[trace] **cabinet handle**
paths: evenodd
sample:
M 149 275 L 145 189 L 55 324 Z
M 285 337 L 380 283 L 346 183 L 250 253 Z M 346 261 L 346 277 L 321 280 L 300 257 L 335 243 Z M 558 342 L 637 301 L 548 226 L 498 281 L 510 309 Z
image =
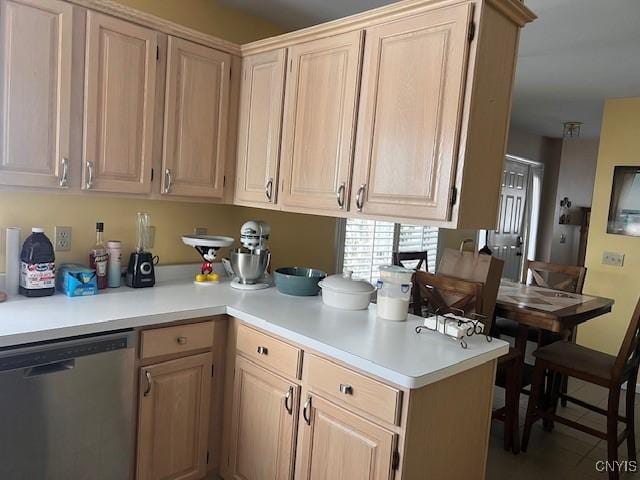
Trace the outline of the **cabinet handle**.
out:
M 337 202 L 340 209 L 344 209 L 345 199 L 345 193 L 346 187 L 345 182 L 342 182 L 337 191 L 336 196 Z
M 353 395 L 353 388 L 351 385 L 345 384 L 340 384 L 339 388 L 340 392 L 346 395 Z
M 310 412 L 312 405 L 312 399 L 311 395 L 309 395 L 304 405 L 303 412 L 303 417 L 307 425 L 311 425 L 311 419 Z
M 261 355 L 268 355 L 268 348 L 263 346 L 258 346 L 257 349 L 257 353 Z
M 272 201 L 273 191 L 273 179 L 274 178 L 270 177 L 267 182 L 265 186 L 265 193 L 266 197 L 270 203 Z
M 187 343 L 187 337 L 181 336 L 179 336 L 176 338 L 176 342 L 180 345 L 186 345 Z
M 68 183 L 68 159 L 64 157 L 63 157 L 61 161 L 62 168 L 62 172 L 59 178 L 59 186 L 62 187 L 67 187 Z
M 289 415 L 292 415 L 293 409 L 292 401 L 293 391 L 294 390 L 292 386 L 290 386 L 284 398 L 284 405 L 286 410 Z
M 88 161 L 86 162 L 87 170 L 87 176 L 86 189 L 91 189 L 93 186 L 93 163 L 92 161 Z
M 356 206 L 358 211 L 362 213 L 364 202 L 364 193 L 366 188 L 366 184 L 361 184 L 357 192 L 356 201 Z
M 166 170 L 165 168 L 165 186 L 164 193 L 170 193 L 170 191 L 172 187 L 172 175 L 171 170 L 167 168 Z
M 147 386 L 144 392 L 144 397 L 146 397 L 150 395 L 152 388 L 152 381 L 151 374 L 147 369 L 145 372 L 146 382 L 147 380 Z

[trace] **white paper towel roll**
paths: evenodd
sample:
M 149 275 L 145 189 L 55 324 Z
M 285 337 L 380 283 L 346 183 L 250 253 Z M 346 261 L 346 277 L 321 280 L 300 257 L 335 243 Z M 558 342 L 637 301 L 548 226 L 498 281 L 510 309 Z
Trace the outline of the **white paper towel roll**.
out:
M 13 296 L 18 294 L 18 290 L 20 269 L 20 246 L 21 229 L 18 227 L 10 227 L 6 229 L 6 274 L 5 285 L 6 291 L 9 296 Z

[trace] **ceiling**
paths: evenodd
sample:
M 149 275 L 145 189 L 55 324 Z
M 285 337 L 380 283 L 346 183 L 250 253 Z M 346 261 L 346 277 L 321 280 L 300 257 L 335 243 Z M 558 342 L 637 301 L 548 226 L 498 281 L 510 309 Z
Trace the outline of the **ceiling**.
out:
M 561 137 L 563 121 L 583 121 L 582 136 L 591 137 L 599 135 L 604 99 L 620 97 L 640 96 L 640 0 L 525 0 L 526 4 L 539 16 L 538 20 L 526 26 L 521 37 L 513 105 L 512 124 L 532 133 L 553 137 Z M 393 2 L 385 0 L 221 0 L 226 4 L 272 21 L 288 29 L 295 29 L 342 17 Z

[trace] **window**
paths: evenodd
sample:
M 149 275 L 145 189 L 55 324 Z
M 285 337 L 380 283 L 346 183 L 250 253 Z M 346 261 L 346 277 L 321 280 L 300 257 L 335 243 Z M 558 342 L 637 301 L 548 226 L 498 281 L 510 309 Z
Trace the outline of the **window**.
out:
M 428 268 L 431 272 L 435 271 L 438 240 L 438 228 L 434 227 L 359 219 L 340 220 L 339 230 L 341 250 L 339 254 L 339 270 L 352 270 L 354 277 L 366 279 L 374 283 L 378 280 L 379 266 L 392 264 L 393 251 L 428 251 Z

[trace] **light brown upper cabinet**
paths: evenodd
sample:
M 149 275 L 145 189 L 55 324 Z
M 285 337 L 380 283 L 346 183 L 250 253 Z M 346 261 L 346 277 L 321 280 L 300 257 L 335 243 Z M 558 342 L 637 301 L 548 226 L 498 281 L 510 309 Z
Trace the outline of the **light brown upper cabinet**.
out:
M 452 189 L 454 184 L 469 46 L 469 32 L 472 16 L 472 4 L 457 5 L 366 29 L 357 143 L 353 179 L 352 210 L 368 214 L 445 221 L 449 219 Z
M 289 48 L 289 69 L 286 80 L 281 160 L 281 202 L 284 207 L 295 210 L 331 213 L 339 212 L 347 206 L 349 196 L 359 79 L 362 32 L 355 31 L 295 45 Z
M 69 186 L 71 77 L 72 63 L 72 21 L 73 7 L 67 3 L 55 0 L 1 0 L 0 8 L 0 184 L 17 186 L 58 188 Z
M 300 387 L 238 356 L 235 366 L 231 443 L 230 447 L 231 451 L 230 468 L 234 479 L 253 480 L 284 480 L 293 478 L 293 469 L 299 396 Z
M 236 203 L 256 204 L 265 207 L 276 204 L 278 191 L 278 171 L 285 73 L 286 49 L 280 49 L 273 51 L 254 55 L 243 58 L 243 69 L 241 89 L 235 199 Z
M 333 478 L 350 479 L 386 480 L 393 478 L 392 466 L 396 435 L 382 427 L 368 421 L 316 395 L 307 395 L 304 407 L 301 411 L 299 441 L 296 464 L 296 479 L 329 479 Z
M 151 193 L 152 154 L 156 81 L 157 35 L 155 31 L 118 19 L 90 11 L 87 15 L 85 71 L 84 137 L 83 154 L 83 188 L 90 190 L 127 193 Z
M 190 356 L 145 367 L 140 371 L 140 393 L 138 419 L 138 441 L 137 480 L 199 480 L 205 476 L 207 465 L 207 451 L 209 427 L 209 405 L 211 393 L 211 381 L 212 353 Z
M 165 95 L 162 194 L 218 198 L 223 197 L 225 167 L 231 55 L 175 37 L 168 38 L 167 78 Z

